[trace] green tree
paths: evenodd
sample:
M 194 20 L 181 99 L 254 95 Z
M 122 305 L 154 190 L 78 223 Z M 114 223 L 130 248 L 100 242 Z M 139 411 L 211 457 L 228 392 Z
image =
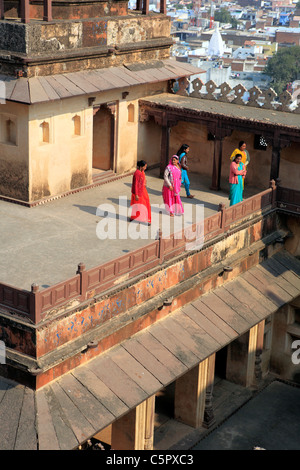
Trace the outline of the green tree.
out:
M 225 8 L 220 8 L 222 9 L 217 10 L 214 15 L 214 20 L 219 22 L 222 23 L 229 23 L 235 28 L 237 27 L 238 21 L 234 18 L 231 15 L 229 11 Z
M 271 77 L 271 85 L 278 94 L 285 90 L 288 83 L 294 81 L 300 77 L 300 46 L 293 46 L 279 49 L 277 53 L 269 60 L 265 68 L 264 72 Z

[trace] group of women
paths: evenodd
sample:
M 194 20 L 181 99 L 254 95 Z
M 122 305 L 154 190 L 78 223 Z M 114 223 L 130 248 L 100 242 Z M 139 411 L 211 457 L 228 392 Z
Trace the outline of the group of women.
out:
M 187 163 L 187 156 L 189 149 L 189 145 L 185 144 L 181 146 L 176 155 L 172 156 L 164 172 L 164 180 L 163 184 L 162 195 L 166 210 L 170 217 L 174 217 L 174 215 L 182 215 L 184 211 L 180 196 L 181 184 L 184 184 L 188 198 L 193 198 L 189 190 L 190 184 L 187 173 L 188 168 Z M 151 209 L 149 197 L 146 187 L 146 182 L 145 171 L 148 165 L 143 159 L 137 163 L 137 169 L 133 176 L 132 186 L 131 207 L 132 207 L 131 220 L 151 224 Z
M 189 188 L 190 184 L 187 172 L 188 168 L 187 163 L 187 155 L 189 151 L 189 146 L 185 144 L 181 146 L 176 155 L 172 156 L 164 172 L 164 180 L 163 184 L 162 195 L 166 210 L 170 217 L 174 217 L 174 215 L 182 215 L 184 211 L 180 196 L 181 183 L 185 186 L 186 197 L 193 198 L 194 196 L 190 194 Z M 131 203 L 132 211 L 130 219 L 145 223 L 151 226 L 151 208 L 149 196 L 147 190 L 145 172 L 147 164 L 144 160 L 140 160 L 137 164 L 137 169 L 133 175 Z M 243 200 L 244 179 L 246 175 L 246 167 L 250 160 L 249 154 L 246 149 L 246 143 L 241 141 L 237 149 L 235 149 L 230 158 L 231 162 L 230 167 L 229 182 L 230 190 L 229 194 L 230 206 L 238 203 Z

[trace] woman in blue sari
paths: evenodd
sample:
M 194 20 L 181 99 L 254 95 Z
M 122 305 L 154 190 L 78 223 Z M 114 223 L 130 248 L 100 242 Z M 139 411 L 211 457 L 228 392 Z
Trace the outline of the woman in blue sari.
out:
M 188 170 L 187 159 L 187 155 L 189 151 L 189 145 L 187 144 L 183 144 L 179 149 L 177 152 L 177 156 L 179 157 L 179 162 L 181 166 L 181 182 L 184 186 L 186 191 L 186 197 L 191 199 L 195 197 L 194 196 L 190 194 L 190 189 L 189 191 L 190 183 L 187 172 Z
M 229 180 L 230 190 L 229 194 L 230 206 L 231 206 L 240 202 L 243 200 L 243 180 L 246 174 L 245 166 L 242 162 L 242 154 L 237 154 L 232 162 L 230 166 L 230 171 Z

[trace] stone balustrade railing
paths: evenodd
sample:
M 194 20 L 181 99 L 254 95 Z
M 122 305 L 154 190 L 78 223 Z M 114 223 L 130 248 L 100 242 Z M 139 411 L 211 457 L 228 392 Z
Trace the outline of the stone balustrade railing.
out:
M 219 102 L 230 103 L 252 107 L 286 112 L 300 114 L 300 106 L 298 103 L 298 98 L 300 101 L 300 88 L 292 94 L 288 91 L 285 91 L 279 95 L 271 88 L 262 91 L 256 85 L 248 90 L 241 84 L 237 84 L 233 89 L 229 84 L 225 82 L 219 86 L 212 80 L 208 81 L 205 85 L 198 77 L 192 81 L 185 78 L 173 83 L 171 90 L 174 93 L 186 96 L 210 100 L 214 100 Z

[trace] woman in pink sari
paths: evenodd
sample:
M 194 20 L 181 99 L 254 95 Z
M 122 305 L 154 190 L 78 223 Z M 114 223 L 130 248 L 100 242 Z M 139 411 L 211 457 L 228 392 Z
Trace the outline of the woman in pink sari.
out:
M 164 172 L 164 181 L 162 193 L 165 206 L 166 210 L 172 218 L 175 214 L 178 215 L 182 215 L 184 211 L 180 197 L 181 181 L 181 171 L 179 163 L 179 159 L 177 155 L 173 155 L 169 163 Z

